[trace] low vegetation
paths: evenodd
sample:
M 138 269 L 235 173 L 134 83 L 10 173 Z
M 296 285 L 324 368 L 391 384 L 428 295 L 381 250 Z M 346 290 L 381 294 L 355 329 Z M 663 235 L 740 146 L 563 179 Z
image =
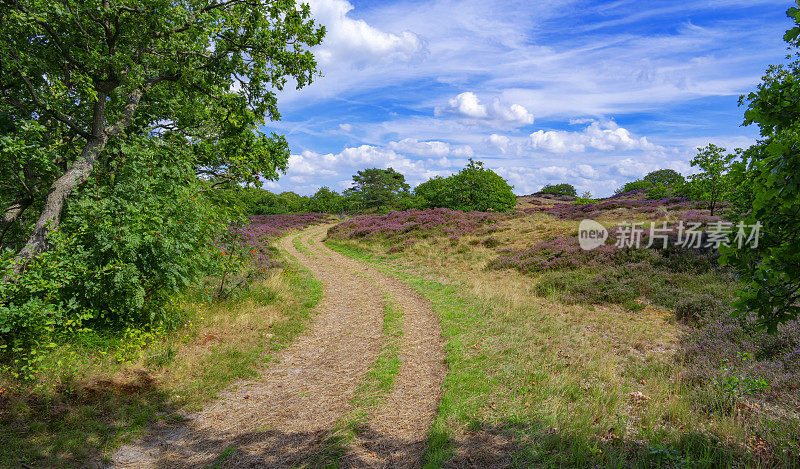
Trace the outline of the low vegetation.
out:
M 358 238 L 379 239 L 393 244 L 392 249 L 397 250 L 412 244 L 418 239 L 437 235 L 446 235 L 453 241 L 457 241 L 460 236 L 478 231 L 486 233 L 491 232 L 498 221 L 513 215 L 478 212 L 470 212 L 456 211 L 442 208 L 425 210 L 408 210 L 401 212 L 392 212 L 382 215 L 363 215 L 354 217 L 338 224 L 330 230 L 328 236 L 334 239 Z

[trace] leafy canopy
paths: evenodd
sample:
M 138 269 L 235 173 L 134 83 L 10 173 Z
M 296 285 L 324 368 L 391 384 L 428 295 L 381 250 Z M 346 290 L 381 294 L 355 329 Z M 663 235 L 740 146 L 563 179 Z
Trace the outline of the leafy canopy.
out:
M 728 154 L 725 149 L 709 143 L 706 147 L 698 148 L 698 152 L 691 162 L 692 166 L 698 167 L 701 171 L 689 176 L 687 185 L 681 190 L 691 199 L 706 201 L 711 214 L 714 215 L 717 206 L 732 190 L 732 180 L 728 175 L 734 161 L 741 152 L 737 150 L 736 153 Z
M 345 211 L 347 207 L 347 202 L 343 196 L 327 187 L 322 187 L 313 195 L 309 198 L 308 205 L 308 210 L 312 212 L 329 213 L 339 213 Z
M 550 184 L 546 185 L 540 189 L 539 193 L 558 195 L 577 196 L 577 192 L 573 185 L 565 183 L 560 184 Z
M 661 169 L 659 170 L 653 171 L 644 176 L 643 180 L 651 182 L 656 185 L 668 186 L 678 186 L 684 183 L 685 179 L 681 174 L 674 170 L 670 169 Z
M 409 195 L 410 187 L 405 181 L 404 176 L 391 168 L 386 169 L 372 168 L 359 171 L 353 177 L 353 187 L 345 191 L 346 195 L 352 198 L 363 208 L 375 208 L 380 209 L 397 203 L 401 198 Z
M 423 206 L 431 208 L 443 207 L 455 210 L 472 211 L 507 211 L 513 209 L 516 204 L 516 198 L 512 191 L 512 187 L 503 178 L 492 171 L 484 167 L 482 162 L 470 159 L 467 166 L 454 175 L 447 178 L 435 177 L 417 186 L 414 192 L 421 200 Z
M 265 121 L 279 119 L 276 92 L 288 85 L 303 87 L 316 75 L 316 63 L 308 47 L 319 44 L 325 32 L 311 21 L 309 7 L 290 0 L 153 0 L 109 2 L 102 0 L 2 0 L 0 11 L 0 94 L 0 128 L 4 139 L 0 153 L 0 174 L 14 174 L 19 183 L 14 188 L 0 187 L 4 204 L 27 199 L 39 200 L 40 214 L 19 257 L 28 258 L 46 248 L 46 234 L 60 222 L 66 198 L 101 165 L 107 165 L 118 156 L 105 150 L 109 142 L 129 136 L 171 133 L 191 150 L 190 161 L 196 174 L 221 181 L 256 182 L 260 176 L 273 179 L 285 168 L 289 153 L 284 137 L 260 130 Z M 43 149 L 20 163 L 17 159 L 33 146 Z
M 789 64 L 770 67 L 755 91 L 741 98 L 741 103 L 748 105 L 744 117 L 744 125 L 758 125 L 763 140 L 743 153 L 743 161 L 733 169 L 737 185 L 747 187 L 751 196 L 738 198 L 738 219 L 746 224 L 762 223 L 758 247 L 740 249 L 728 248 L 722 260 L 737 268 L 744 285 L 737 305 L 739 312 L 755 312 L 760 316 L 762 324 L 774 331 L 780 323 L 797 318 L 800 313 L 800 200 L 800 56 L 795 52 L 794 58 Z M 786 13 L 798 25 L 786 32 L 784 38 L 795 51 L 800 47 L 800 9 L 793 7 Z

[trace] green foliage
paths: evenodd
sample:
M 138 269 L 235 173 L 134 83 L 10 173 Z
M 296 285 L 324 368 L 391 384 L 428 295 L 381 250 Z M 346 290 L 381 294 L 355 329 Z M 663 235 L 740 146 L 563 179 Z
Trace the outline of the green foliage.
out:
M 0 83 L 13 104 L 13 119 L 35 119 L 51 133 L 55 142 L 63 136 L 88 147 L 98 133 L 92 128 L 93 115 L 98 112 L 109 125 L 116 124 L 126 108 L 133 112 L 131 125 L 137 128 L 162 127 L 191 138 L 198 169 L 237 180 L 256 182 L 258 174 L 277 178 L 277 170 L 285 169 L 289 149 L 283 136 L 263 134 L 260 129 L 265 117 L 279 119 L 276 94 L 292 77 L 299 88 L 309 83 L 316 73 L 315 59 L 307 47 L 319 44 L 325 32 L 310 20 L 310 10 L 291 1 L 273 2 L 233 0 L 221 3 L 212 1 L 176 2 L 165 0 L 144 0 L 132 4 L 69 0 L 58 4 L 49 1 L 11 2 L 3 8 L 0 32 L 5 39 L 0 47 Z M 116 137 L 110 129 L 100 129 L 107 137 Z M 70 164 L 77 155 L 73 150 L 65 162 Z
M 624 185 L 615 191 L 615 194 L 619 194 L 626 193 L 638 190 L 647 190 L 647 199 L 659 199 L 669 197 L 673 195 L 683 187 L 685 183 L 685 178 L 679 173 L 671 169 L 661 169 L 649 173 L 641 179 L 629 182 Z
M 227 184 L 228 187 L 205 190 L 203 194 L 218 207 L 231 213 L 234 217 L 238 215 L 276 215 L 292 213 L 301 213 L 315 210 L 311 208 L 309 197 L 299 195 L 293 192 L 285 192 L 276 194 L 262 188 L 250 187 L 241 187 L 236 184 Z
M 577 196 L 577 192 L 573 185 L 565 183 L 559 184 L 549 184 L 544 186 L 539 192 L 541 193 L 548 194 L 573 196 Z
M 70 151 L 66 142 L 53 140 L 53 136 L 48 133 L 46 128 L 34 120 L 24 119 L 13 123 L 11 113 L 4 113 L 0 104 L 0 210 L 9 208 L 16 203 L 22 212 L 15 222 L 0 222 L 0 248 L 19 249 L 24 241 L 30 220 L 31 205 L 36 205 L 43 195 L 44 190 L 59 175 L 58 158 Z
M 648 190 L 654 187 L 654 183 L 652 181 L 644 179 L 633 181 L 627 183 L 615 191 L 615 194 L 621 194 L 631 192 L 637 190 L 647 189 Z
M 468 165 L 451 178 L 450 187 L 454 193 L 455 205 L 450 208 L 467 211 L 473 210 L 480 211 L 507 211 L 513 209 L 516 204 L 516 198 L 512 191 L 512 187 L 501 177 L 489 169 L 484 168 L 482 162 L 476 162 L 470 159 Z
M 790 64 L 770 67 L 755 91 L 740 100 L 742 104 L 747 103 L 744 119 L 744 125 L 758 124 L 763 140 L 743 153 L 742 160 L 731 169 L 735 183 L 744 188 L 735 199 L 734 207 L 739 220 L 749 225 L 762 224 L 758 246 L 739 249 L 733 246 L 724 251 L 723 261 L 737 268 L 744 286 L 736 305 L 740 315 L 752 311 L 758 314 L 761 324 L 774 332 L 779 324 L 800 316 L 800 214 L 800 122 L 800 60 L 796 56 Z M 784 38 L 796 51 L 800 44 L 800 10 L 791 7 L 786 14 L 798 25 L 787 32 Z
M 674 170 L 670 169 L 662 169 L 651 172 L 644 176 L 643 180 L 652 182 L 655 185 L 660 185 L 668 187 L 673 186 L 680 186 L 685 182 L 685 178 L 681 174 Z
M 278 194 L 277 204 L 271 209 L 262 209 L 261 212 L 265 214 L 270 214 L 267 212 L 272 211 L 275 213 L 299 213 L 308 211 L 307 208 L 309 198 L 290 191 L 286 191 Z M 279 212 L 279 210 L 283 210 L 284 208 L 286 212 Z
M 170 297 L 212 270 L 215 266 L 213 245 L 226 223 L 197 191 L 199 184 L 194 175 L 192 161 L 184 147 L 169 142 L 131 138 L 114 145 L 121 156 L 111 164 L 98 170 L 81 187 L 75 199 L 70 201 L 64 223 L 54 232 L 51 248 L 28 265 L 18 282 L 7 282 L 0 286 L 0 352 L 21 364 L 37 354 L 37 350 L 85 328 L 100 329 L 174 322 L 176 310 L 170 305 Z
M 447 178 L 435 177 L 415 188 L 415 195 L 420 198 L 419 203 L 428 208 L 449 208 L 454 210 L 473 211 L 507 211 L 513 209 L 516 204 L 516 198 L 512 191 L 512 187 L 501 177 L 489 169 L 483 167 L 483 163 L 474 161 L 470 158 L 468 165 L 456 174 Z
M 410 195 L 409 191 L 410 187 L 405 181 L 405 177 L 391 168 L 385 169 L 372 168 L 359 171 L 353 177 L 353 187 L 345 191 L 346 196 L 352 199 L 355 205 L 365 209 L 374 208 L 379 209 L 395 206 L 402 197 Z
M 453 191 L 450 184 L 451 178 L 444 178 L 440 176 L 436 176 L 420 184 L 414 190 L 414 195 L 424 200 L 424 204 L 426 208 L 435 208 L 439 207 L 450 208 L 454 205 L 453 195 Z
M 743 152 L 737 149 L 735 153 L 727 154 L 725 149 L 709 143 L 706 147 L 698 148 L 698 153 L 691 161 L 691 165 L 700 168 L 700 172 L 689 176 L 688 181 L 681 190 L 684 195 L 692 199 L 706 201 L 712 216 L 718 204 L 730 194 L 733 188 L 732 179 L 729 174 L 735 159 Z
M 671 187 L 660 184 L 656 184 L 647 190 L 647 198 L 652 200 L 656 200 L 665 198 L 670 197 L 673 193 Z
M 331 213 L 340 213 L 346 210 L 347 204 L 345 197 L 327 187 L 322 187 L 312 196 L 308 199 L 308 211 L 312 212 Z

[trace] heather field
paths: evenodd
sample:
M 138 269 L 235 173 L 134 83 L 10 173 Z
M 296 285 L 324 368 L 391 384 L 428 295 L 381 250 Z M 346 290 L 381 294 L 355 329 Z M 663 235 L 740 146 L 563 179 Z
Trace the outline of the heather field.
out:
M 738 287 L 733 271 L 719 264 L 717 250 L 675 247 L 676 229 L 665 231 L 670 245 L 663 250 L 660 239 L 647 249 L 617 248 L 614 230 L 605 246 L 587 252 L 578 246 L 578 219 L 591 218 L 610 228 L 621 222 L 700 222 L 706 231 L 720 220 L 697 203 L 678 198 L 647 200 L 635 192 L 583 205 L 533 196 L 521 197 L 517 211 L 506 214 L 420 210 L 354 217 L 329 229 L 326 242 L 333 248 L 403 279 L 431 301 L 442 322 L 448 365 L 443 398 L 428 440 L 427 461 L 431 468 L 444 464 L 578 466 L 649 467 L 798 466 L 800 455 L 800 322 L 783 323 L 773 335 L 757 328 L 754 317 L 730 317 L 730 306 Z

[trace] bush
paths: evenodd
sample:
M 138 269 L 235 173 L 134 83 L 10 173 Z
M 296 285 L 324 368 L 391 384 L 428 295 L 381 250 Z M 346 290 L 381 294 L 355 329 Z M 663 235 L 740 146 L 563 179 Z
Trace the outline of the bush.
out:
M 89 328 L 96 329 L 116 329 L 177 321 L 176 310 L 170 303 L 171 297 L 214 269 L 218 252 L 213 243 L 224 228 L 226 222 L 205 199 L 197 195 L 198 184 L 190 163 L 155 143 L 128 152 L 120 166 L 105 168 L 86 181 L 67 208 L 64 220 L 52 237 L 52 247 L 28 265 L 18 281 L 0 286 L 0 304 L 3 320 L 0 330 L 0 350 L 16 359 L 36 353 L 37 348 L 53 343 L 59 336 Z
M 666 187 L 674 187 L 682 185 L 685 181 L 685 179 L 681 174 L 674 170 L 670 169 L 663 169 L 651 172 L 644 176 L 643 180 L 652 182 L 655 185 L 660 185 Z
M 240 187 L 234 184 L 234 187 L 227 187 L 205 190 L 202 194 L 219 208 L 232 214 L 241 216 L 252 215 L 279 215 L 312 211 L 318 211 L 319 201 L 313 208 L 309 197 L 301 196 L 293 192 L 284 192 L 278 195 L 260 188 L 248 187 Z
M 512 191 L 512 187 L 501 177 L 492 171 L 483 167 L 482 162 L 476 162 L 470 159 L 468 165 L 457 174 L 446 178 L 436 177 L 418 186 L 415 190 L 415 195 L 419 197 L 426 208 L 449 208 L 454 210 L 471 211 L 492 211 L 503 212 L 513 209 L 516 204 L 516 198 Z
M 691 296 L 680 299 L 675 308 L 676 319 L 686 322 L 691 323 L 705 322 L 711 318 L 716 317 L 723 307 L 722 303 L 716 298 L 710 295 L 704 294 L 696 296 Z
M 648 190 L 654 187 L 656 185 L 651 181 L 643 179 L 629 182 L 624 185 L 615 191 L 617 195 L 639 190 Z
M 309 198 L 307 206 L 308 210 L 312 212 L 323 213 L 339 213 L 345 211 L 346 207 L 346 202 L 345 197 L 327 187 L 321 187 L 314 195 Z
M 661 184 L 657 184 L 647 190 L 647 199 L 654 200 L 663 199 L 669 197 L 673 195 L 673 190 L 666 186 Z
M 563 195 L 576 197 L 577 193 L 576 189 L 572 185 L 565 183 L 559 184 L 552 184 L 546 185 L 540 189 L 539 193 L 548 194 L 559 195 Z
M 399 212 L 394 211 L 380 215 L 362 215 L 351 218 L 330 228 L 328 232 L 328 238 L 340 240 L 349 239 L 362 239 L 386 241 L 401 241 L 423 239 L 435 236 L 461 236 L 472 233 L 481 234 L 489 234 L 492 230 L 492 226 L 501 220 L 506 219 L 508 215 L 492 213 L 456 211 L 444 208 L 423 210 L 410 210 Z

